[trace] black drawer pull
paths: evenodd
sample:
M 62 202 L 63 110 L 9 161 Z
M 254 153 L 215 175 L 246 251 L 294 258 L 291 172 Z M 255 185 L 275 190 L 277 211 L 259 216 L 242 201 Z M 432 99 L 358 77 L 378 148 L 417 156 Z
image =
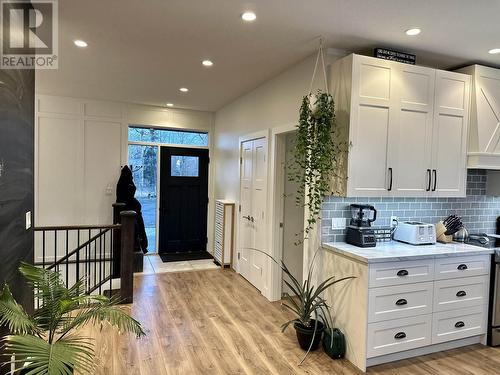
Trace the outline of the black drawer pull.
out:
M 467 270 L 468 268 L 466 264 L 460 264 L 457 268 L 457 269 L 462 271 L 463 270 Z
M 403 332 L 399 332 L 393 337 L 396 339 L 402 339 L 406 338 L 406 334 Z
M 407 270 L 401 270 L 397 272 L 397 276 L 401 277 L 405 276 L 409 276 L 407 275 L 409 274 Z
M 400 299 L 398 300 L 397 300 L 395 304 L 399 306 L 406 305 L 408 303 L 406 299 Z
M 465 326 L 465 323 L 462 321 L 457 321 L 459 322 L 455 323 L 455 327 L 457 328 L 461 328 Z
M 457 298 L 458 297 L 462 297 L 466 296 L 466 292 L 464 291 L 460 291 L 456 293 Z

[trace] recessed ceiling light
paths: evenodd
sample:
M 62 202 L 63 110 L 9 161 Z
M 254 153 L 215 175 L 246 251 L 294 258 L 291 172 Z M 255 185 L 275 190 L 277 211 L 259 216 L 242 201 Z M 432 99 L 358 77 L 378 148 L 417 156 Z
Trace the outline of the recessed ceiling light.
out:
M 172 107 L 175 105 L 172 103 L 167 103 L 166 106 L 168 107 Z
M 75 40 L 74 43 L 77 47 L 84 48 L 88 46 L 87 42 L 86 42 L 82 40 Z
M 209 67 L 213 66 L 213 62 L 210 60 L 207 59 L 202 61 L 202 65 L 207 66 L 205 67 Z
M 490 50 L 487 52 L 490 54 L 499 54 L 500 52 L 500 48 L 495 48 Z
M 181 92 L 187 92 L 190 90 L 188 88 L 182 87 L 179 89 Z
M 409 29 L 405 31 L 406 35 L 411 36 L 415 36 L 421 33 L 421 29 L 417 28 L 412 28 L 410 29 Z
M 256 14 L 253 12 L 249 11 L 242 13 L 241 17 L 244 21 L 251 22 L 255 20 L 256 18 Z

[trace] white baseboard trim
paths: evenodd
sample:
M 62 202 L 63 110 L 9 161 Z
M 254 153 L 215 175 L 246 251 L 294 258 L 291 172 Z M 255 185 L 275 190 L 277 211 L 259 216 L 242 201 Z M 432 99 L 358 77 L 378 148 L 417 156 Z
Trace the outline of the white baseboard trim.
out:
M 484 335 L 480 335 L 463 339 L 437 344 L 432 345 L 400 352 L 372 358 L 368 358 L 366 363 L 367 367 L 374 366 L 380 364 L 392 362 L 405 359 L 429 354 L 461 347 L 476 344 L 481 343 Z

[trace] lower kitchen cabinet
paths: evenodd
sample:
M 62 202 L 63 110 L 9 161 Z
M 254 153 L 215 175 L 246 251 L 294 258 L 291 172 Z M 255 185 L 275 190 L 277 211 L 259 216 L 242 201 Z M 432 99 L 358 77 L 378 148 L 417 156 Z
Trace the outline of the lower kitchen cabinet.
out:
M 409 256 L 400 261 L 365 263 L 339 252 L 330 252 L 328 264 L 332 264 L 335 277 L 356 276 L 353 280 L 335 285 L 331 293 L 329 302 L 333 305 L 336 325 L 345 333 L 348 342 L 346 358 L 363 371 L 369 366 L 472 344 L 484 342 L 487 329 L 490 255 L 470 255 L 430 258 L 413 260 Z
M 432 341 L 432 315 L 423 315 L 380 322 L 368 325 L 367 358 L 375 357 L 396 352 L 404 351 L 425 346 L 430 345 Z
M 478 335 L 485 334 L 486 330 L 487 306 L 483 305 L 479 305 L 464 309 L 445 311 L 433 314 L 432 321 L 432 343 L 436 344 Z

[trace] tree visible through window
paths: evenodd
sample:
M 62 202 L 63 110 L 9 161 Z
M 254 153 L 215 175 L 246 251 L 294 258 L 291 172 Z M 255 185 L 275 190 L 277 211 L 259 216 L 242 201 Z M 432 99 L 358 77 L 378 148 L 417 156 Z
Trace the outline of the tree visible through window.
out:
M 147 142 L 164 144 L 177 145 L 202 146 L 208 146 L 208 133 L 187 131 L 183 131 L 164 129 L 133 127 L 129 127 L 128 140 L 134 142 Z

